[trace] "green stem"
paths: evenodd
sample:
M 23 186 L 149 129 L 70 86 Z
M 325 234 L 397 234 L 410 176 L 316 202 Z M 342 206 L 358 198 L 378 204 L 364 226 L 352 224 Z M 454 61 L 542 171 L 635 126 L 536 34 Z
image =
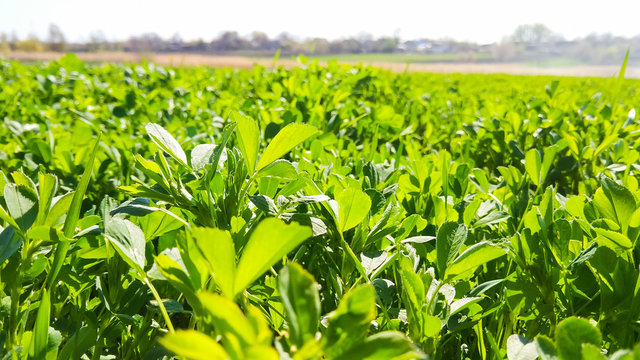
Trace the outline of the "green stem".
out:
M 128 348 L 124 357 L 124 359 L 133 359 L 135 355 L 136 351 L 135 351 L 137 347 L 139 342 L 143 337 L 143 333 L 147 328 L 149 321 L 149 312 L 147 312 L 140 327 L 136 332 L 136 333 L 133 337 L 133 341 L 129 348 Z
M 542 185 L 536 187 L 536 190 L 533 196 L 528 201 L 527 206 L 524 211 L 521 219 L 516 230 L 516 232 L 520 232 L 524 224 L 526 212 L 527 213 L 533 205 L 534 199 L 535 201 L 536 196 L 538 196 L 540 191 L 543 187 Z M 526 177 L 525 176 L 525 180 L 522 181 L 526 181 Z
M 91 360 L 98 360 L 101 358 L 103 347 L 103 339 L 102 330 L 101 330 L 95 345 L 93 354 Z
M 427 307 L 427 310 L 429 315 L 433 315 L 433 310 L 435 306 L 435 301 L 440 290 L 445 283 L 444 281 L 440 281 L 438 285 L 437 285 L 433 295 L 429 300 Z
M 19 304 L 22 293 L 22 282 L 23 274 L 26 270 L 26 264 L 29 257 L 29 239 L 23 236 L 23 242 L 21 252 L 21 258 L 20 263 L 17 267 L 17 271 L 16 278 L 11 289 L 11 309 L 9 323 L 9 346 L 12 348 L 18 345 L 18 320 Z
M 366 271 L 362 265 L 362 264 L 353 251 L 349 245 L 345 240 L 343 235 L 342 232 L 338 231 L 338 232 L 340 236 L 341 244 L 353 262 L 356 268 L 363 278 L 368 282 L 370 282 L 368 277 L 367 276 Z
M 633 252 L 633 248 L 627 250 L 627 255 L 632 268 L 636 268 L 635 263 Z
M 483 360 L 486 360 L 487 356 L 486 347 L 484 339 L 484 331 L 482 327 L 482 319 L 480 319 L 478 323 L 474 326 L 476 332 L 477 338 L 477 343 L 478 351 L 480 354 Z
M 18 305 L 20 297 L 20 286 L 14 285 L 10 291 L 11 303 L 11 308 L 9 320 L 9 339 L 8 348 L 11 352 L 15 345 L 17 345 L 17 321 Z M 16 280 L 16 285 L 20 280 L 20 276 L 19 274 Z
M 145 284 L 149 287 L 159 307 L 168 329 L 170 333 L 174 333 L 175 331 L 170 318 L 166 309 L 157 291 L 150 281 L 148 277 L 145 276 L 144 279 Z
M 242 185 L 238 198 L 238 205 L 239 205 L 244 202 L 243 200 L 252 184 L 255 178 L 255 172 L 254 174 L 250 176 L 249 180 Z M 240 206 L 237 206 L 236 212 L 236 216 L 239 216 Z

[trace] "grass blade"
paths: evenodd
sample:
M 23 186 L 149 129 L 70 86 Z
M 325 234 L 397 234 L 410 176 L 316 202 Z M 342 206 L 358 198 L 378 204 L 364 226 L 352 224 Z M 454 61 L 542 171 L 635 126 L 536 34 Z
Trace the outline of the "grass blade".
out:
M 47 288 L 51 289 L 66 257 L 67 252 L 70 244 L 69 239 L 73 236 L 80 214 L 83 199 L 89 183 L 91 176 L 95 158 L 99 146 L 101 134 L 98 133 L 93 149 L 79 184 L 73 196 L 69 210 L 63 226 L 63 233 L 66 238 L 59 241 L 56 250 L 51 268 L 47 280 Z
M 48 337 L 48 333 L 50 318 L 51 302 L 49 292 L 44 288 L 42 295 L 35 322 L 32 339 L 34 359 L 45 359 L 47 350 Z

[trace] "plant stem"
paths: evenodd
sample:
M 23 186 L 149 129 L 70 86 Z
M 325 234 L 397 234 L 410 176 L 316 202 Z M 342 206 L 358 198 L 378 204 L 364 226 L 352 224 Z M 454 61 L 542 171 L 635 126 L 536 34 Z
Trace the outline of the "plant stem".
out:
M 369 282 L 369 278 L 367 276 L 366 271 L 362 265 L 362 264 L 353 251 L 349 245 L 345 240 L 343 235 L 342 232 L 338 231 L 338 232 L 340 236 L 341 244 L 353 262 L 356 268 L 363 278 L 368 282 Z
M 435 306 L 435 302 L 437 298 L 437 296 L 440 290 L 445 283 L 444 281 L 440 281 L 438 285 L 437 285 L 433 295 L 432 296 L 429 300 L 427 307 L 427 310 L 429 315 L 433 315 L 433 309 Z
M 23 242 L 20 255 L 21 255 L 20 263 L 17 267 L 17 272 L 16 277 L 10 292 L 11 302 L 11 306 L 9 324 L 9 346 L 12 348 L 17 345 L 18 336 L 18 320 L 19 304 L 23 289 L 22 284 L 23 274 L 26 269 L 26 264 L 29 257 L 29 239 L 23 236 Z
M 170 333 L 176 332 L 175 331 L 170 318 L 166 309 L 157 291 L 150 281 L 148 277 L 145 276 L 144 279 L 145 284 L 149 287 L 159 307 L 168 329 Z

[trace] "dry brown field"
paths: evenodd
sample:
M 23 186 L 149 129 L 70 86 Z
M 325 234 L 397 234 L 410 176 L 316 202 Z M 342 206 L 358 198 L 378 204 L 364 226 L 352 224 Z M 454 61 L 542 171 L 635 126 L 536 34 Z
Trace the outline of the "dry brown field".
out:
M 525 64 L 513 63 L 450 63 L 410 64 L 386 62 L 365 62 L 365 64 L 398 72 L 402 72 L 406 70 L 413 72 L 453 73 L 502 73 L 520 75 L 586 76 L 609 77 L 619 72 L 619 67 L 602 65 L 586 66 L 550 67 L 538 67 Z M 167 54 L 111 52 L 100 52 L 96 53 L 78 53 L 77 56 L 84 61 L 101 62 L 135 63 L 145 59 L 164 66 L 197 66 L 228 67 L 248 69 L 257 64 L 269 67 L 273 65 L 273 61 L 269 59 L 260 59 L 237 56 L 206 55 L 177 53 Z M 22 61 L 48 61 L 57 59 L 63 54 L 51 52 L 34 53 L 22 52 L 11 52 L 0 55 L 0 57 Z M 626 78 L 640 78 L 640 67 L 628 67 L 626 73 Z M 300 65 L 295 60 L 281 59 L 276 62 L 277 67 L 281 65 L 288 68 Z M 353 63 L 347 61 L 343 63 Z

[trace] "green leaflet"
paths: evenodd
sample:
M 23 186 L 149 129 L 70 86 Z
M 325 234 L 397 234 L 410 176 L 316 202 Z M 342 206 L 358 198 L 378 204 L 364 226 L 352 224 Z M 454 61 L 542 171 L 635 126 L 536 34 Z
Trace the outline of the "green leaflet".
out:
M 161 126 L 153 123 L 148 123 L 145 127 L 148 134 L 154 143 L 163 151 L 167 153 L 182 165 L 188 168 L 187 159 L 185 152 L 175 138 Z
M 367 215 L 371 206 L 371 199 L 365 193 L 358 189 L 352 188 L 348 188 L 336 194 L 335 199 L 338 203 L 339 207 L 338 218 L 338 229 L 342 232 L 349 230 L 362 222 Z
M 242 152 L 246 166 L 250 175 L 254 175 L 258 153 L 260 132 L 256 122 L 248 116 L 235 112 L 232 115 L 232 119 L 237 123 L 236 130 L 239 147 Z
M 331 357 L 338 356 L 349 350 L 353 346 L 359 343 L 367 331 L 370 322 L 374 319 L 376 314 L 375 301 L 375 291 L 373 285 L 363 285 L 352 290 L 344 296 L 338 307 L 329 320 L 329 328 L 323 339 L 327 353 Z
M 8 227 L 0 232 L 0 265 L 4 263 L 8 259 L 19 249 L 21 242 L 21 238 L 15 235 L 14 227 Z
M 24 186 L 13 184 L 6 184 L 4 190 L 4 197 L 7 204 L 8 212 L 15 221 L 21 231 L 26 232 L 31 226 L 35 222 L 38 210 L 38 200 L 35 195 Z
M 564 320 L 557 326 L 555 337 L 556 344 L 561 359 L 571 359 L 582 358 L 582 349 L 585 344 L 591 344 L 600 347 L 602 342 L 602 338 L 599 331 L 585 319 L 572 317 Z
M 289 124 L 279 131 L 275 137 L 271 140 L 259 159 L 256 169 L 258 171 L 269 165 L 290 151 L 296 146 L 318 132 L 317 129 L 312 126 L 305 124 Z
M 354 347 L 334 359 L 346 360 L 351 359 L 384 360 L 399 357 L 408 358 L 421 356 L 419 352 L 415 350 L 412 344 L 402 333 L 395 331 L 384 331 L 366 338 L 360 346 Z
M 298 347 L 302 347 L 306 342 L 314 338 L 319 325 L 320 315 L 320 299 L 318 289 L 318 285 L 313 277 L 298 264 L 293 263 L 282 269 L 279 275 L 278 288 L 281 295 L 293 338 Z
M 542 167 L 541 162 L 542 162 L 540 154 L 537 149 L 531 149 L 526 153 L 525 162 L 525 167 L 526 171 L 533 183 L 537 186 L 541 186 L 542 172 Z
M 539 355 L 542 360 L 559 360 L 556 347 L 552 340 L 547 337 L 542 335 L 537 337 L 535 341 L 536 348 Z
M 105 230 L 105 234 L 123 259 L 128 264 L 140 274 L 143 274 L 146 261 L 145 256 L 145 241 L 144 234 L 141 229 L 131 222 L 131 221 L 114 217 L 109 222 Z
M 621 227 L 624 234 L 627 231 L 628 225 L 631 218 L 636 209 L 636 202 L 631 192 L 624 187 L 607 177 L 601 177 L 602 188 L 597 191 L 594 198 L 594 202 L 599 211 L 603 212 L 603 215 L 617 222 Z
M 231 297 L 235 296 L 234 289 L 234 285 L 236 274 L 236 255 L 233 241 L 229 233 L 218 229 L 200 228 L 195 228 L 192 232 L 198 246 L 207 260 L 210 267 L 214 275 L 215 282 L 226 296 Z
M 39 182 L 38 189 L 39 193 L 38 210 L 38 214 L 35 223 L 36 225 L 40 225 L 44 224 L 45 219 L 49 213 L 53 199 L 57 191 L 58 187 L 58 179 L 54 175 L 38 173 Z
M 267 218 L 260 223 L 252 233 L 242 253 L 242 255 L 238 263 L 233 289 L 233 293 L 236 294 L 242 291 L 254 281 L 276 262 L 299 245 L 311 235 L 311 229 L 294 223 L 286 225 L 276 218 Z
M 465 225 L 454 222 L 447 222 L 442 225 L 438 231 L 436 239 L 437 259 L 437 263 L 438 271 L 442 274 L 444 274 L 449 264 L 457 255 L 459 250 L 466 240 L 467 236 L 467 229 Z
M 174 333 L 167 335 L 159 340 L 160 344 L 173 353 L 190 360 L 227 360 L 229 356 L 222 346 L 218 344 L 215 340 L 195 330 L 179 330 Z
M 57 244 L 52 266 L 47 279 L 47 286 L 50 290 L 56 279 L 64 261 L 70 245 L 69 238 L 73 237 L 80 214 L 83 199 L 87 190 L 93 169 L 95 158 L 99 148 L 101 134 L 98 133 L 83 174 L 76 190 L 73 194 L 65 220 L 63 227 L 63 232 L 64 238 Z M 65 204 L 61 204 L 62 206 L 54 212 L 53 208 L 50 213 L 55 213 L 64 209 Z M 51 222 L 55 222 L 57 219 L 52 218 Z
M 454 260 L 450 264 L 445 273 L 445 278 L 448 281 L 452 281 L 462 276 L 467 272 L 475 269 L 479 266 L 496 259 L 502 256 L 506 255 L 506 251 L 498 246 L 486 241 L 484 241 L 471 246 L 467 249 Z

